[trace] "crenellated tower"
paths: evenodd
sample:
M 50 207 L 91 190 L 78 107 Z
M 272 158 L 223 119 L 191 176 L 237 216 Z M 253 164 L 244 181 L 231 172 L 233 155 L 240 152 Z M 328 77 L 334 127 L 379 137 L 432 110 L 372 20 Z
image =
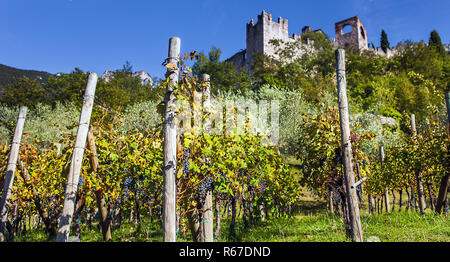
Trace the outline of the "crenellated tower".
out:
M 247 24 L 246 33 L 246 40 L 247 52 L 248 64 L 252 65 L 253 61 L 253 57 L 257 54 L 275 55 L 275 50 L 274 45 L 270 44 L 270 40 L 275 39 L 279 39 L 285 42 L 289 42 L 297 40 L 301 37 L 295 34 L 289 37 L 288 28 L 288 20 L 283 18 L 279 17 L 277 21 L 272 21 L 272 15 L 262 10 L 262 14 L 258 15 L 258 20 L 256 24 L 253 19 Z
M 250 65 L 252 65 L 254 61 L 254 57 L 258 54 L 275 55 L 275 47 L 269 41 L 273 39 L 279 39 L 285 42 L 292 42 L 300 39 L 300 35 L 294 34 L 291 37 L 288 32 L 288 20 L 279 17 L 277 21 L 272 21 L 272 15 L 263 10 L 261 14 L 258 15 L 256 24 L 253 18 L 246 26 L 246 49 L 236 54 L 227 60 L 239 67 L 245 66 L 246 70 L 250 72 Z

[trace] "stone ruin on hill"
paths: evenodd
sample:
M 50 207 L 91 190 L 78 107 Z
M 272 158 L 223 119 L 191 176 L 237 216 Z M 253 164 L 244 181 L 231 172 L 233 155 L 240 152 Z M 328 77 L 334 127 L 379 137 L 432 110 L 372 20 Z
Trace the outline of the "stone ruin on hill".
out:
M 132 74 L 133 77 L 137 77 L 141 80 L 141 84 L 144 85 L 153 85 L 153 80 L 147 72 L 143 71 L 139 71 Z M 114 76 L 114 73 L 108 70 L 106 70 L 101 77 L 105 82 L 109 82 Z
M 299 48 L 296 58 L 300 56 L 304 53 L 312 50 L 312 42 L 307 40 L 305 42 L 299 41 L 303 33 L 311 32 L 311 28 L 308 26 L 303 27 L 301 35 L 295 34 L 289 35 L 288 30 L 288 20 L 279 17 L 277 21 L 272 21 L 272 15 L 263 10 L 255 24 L 253 18 L 246 26 L 246 49 L 240 51 L 229 58 L 226 61 L 233 63 L 235 67 L 239 69 L 244 68 L 247 72 L 251 72 L 251 65 L 253 64 L 255 55 L 260 54 L 277 57 L 275 46 L 271 42 L 272 39 L 278 39 L 285 43 L 294 42 L 298 41 L 302 48 Z M 396 50 L 388 49 L 386 53 L 380 47 L 376 48 L 369 48 L 367 40 L 367 32 L 360 20 L 358 15 L 335 23 L 335 30 L 336 38 L 330 40 L 331 44 L 336 48 L 352 47 L 361 50 L 371 50 L 377 54 L 389 57 L 393 55 Z M 313 31 L 325 34 L 320 28 Z

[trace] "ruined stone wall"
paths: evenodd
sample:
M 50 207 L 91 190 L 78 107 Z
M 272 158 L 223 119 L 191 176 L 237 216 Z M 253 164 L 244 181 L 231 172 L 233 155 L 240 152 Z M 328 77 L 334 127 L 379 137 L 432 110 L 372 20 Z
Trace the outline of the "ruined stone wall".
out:
M 260 20 L 262 15 L 258 15 L 258 21 L 255 25 L 253 19 L 247 24 L 246 37 L 246 55 L 247 55 L 245 63 L 246 68 L 249 73 L 250 70 L 250 65 L 253 64 L 253 57 L 257 54 L 262 54 L 264 49 L 264 43 L 263 30 L 264 32 L 263 24 Z
M 226 60 L 226 62 L 231 62 L 235 67 L 239 69 L 247 67 L 246 66 L 246 50 L 242 50 Z
M 366 30 L 360 21 L 359 17 L 356 16 L 336 23 L 335 24 L 336 41 L 338 47 L 350 47 L 356 48 L 360 50 L 364 50 L 368 49 L 367 34 Z M 344 33 L 343 29 L 347 26 L 351 27 L 351 32 Z
M 392 56 L 392 51 L 391 49 L 387 49 L 385 53 L 381 47 L 376 47 L 378 48 L 373 49 L 375 53 L 375 54 L 388 57 L 388 58 Z
M 445 51 L 449 53 L 450 51 L 450 44 L 443 44 L 444 48 Z
M 376 47 L 378 48 L 372 49 L 369 50 L 373 50 L 376 55 L 384 56 L 388 58 L 390 58 L 396 54 L 397 52 L 398 51 L 394 48 L 388 48 L 385 53 L 381 47 Z

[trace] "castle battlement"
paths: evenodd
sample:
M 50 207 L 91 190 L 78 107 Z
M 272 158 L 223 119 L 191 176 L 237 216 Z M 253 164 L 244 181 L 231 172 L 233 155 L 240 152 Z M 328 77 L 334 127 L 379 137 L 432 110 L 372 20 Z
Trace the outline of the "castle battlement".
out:
M 268 37 L 272 36 L 277 39 L 287 39 L 289 38 L 294 40 L 298 40 L 301 36 L 294 33 L 289 37 L 288 30 L 288 20 L 278 16 L 277 22 L 273 20 L 272 14 L 268 13 L 263 10 L 262 13 L 257 16 L 257 23 L 252 19 L 247 25 L 247 34 L 266 33 L 267 38 Z M 261 28 L 265 29 L 265 32 L 261 32 Z
M 268 13 L 263 10 L 257 17 L 256 23 L 252 18 L 246 25 L 246 47 L 245 51 L 241 51 L 229 58 L 228 61 L 232 62 L 236 67 L 241 68 L 244 64 L 247 71 L 250 71 L 250 65 L 253 64 L 253 57 L 257 54 L 275 55 L 276 51 L 274 46 L 269 42 L 273 39 L 277 39 L 287 43 L 297 41 L 301 39 L 301 34 L 295 34 L 289 35 L 288 28 L 288 20 L 281 17 L 278 17 L 277 21 L 273 21 L 272 14 Z

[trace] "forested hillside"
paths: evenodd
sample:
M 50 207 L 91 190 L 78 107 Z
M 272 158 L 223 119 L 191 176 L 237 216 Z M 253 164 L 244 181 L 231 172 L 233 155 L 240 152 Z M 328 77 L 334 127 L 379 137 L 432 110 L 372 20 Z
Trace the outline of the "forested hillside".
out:
M 14 82 L 15 80 L 23 77 L 27 77 L 31 79 L 36 79 L 39 83 L 44 84 L 48 81 L 47 80 L 51 74 L 47 72 L 41 71 L 31 70 L 27 70 L 19 69 L 12 67 L 0 64 L 0 86 L 5 86 Z

